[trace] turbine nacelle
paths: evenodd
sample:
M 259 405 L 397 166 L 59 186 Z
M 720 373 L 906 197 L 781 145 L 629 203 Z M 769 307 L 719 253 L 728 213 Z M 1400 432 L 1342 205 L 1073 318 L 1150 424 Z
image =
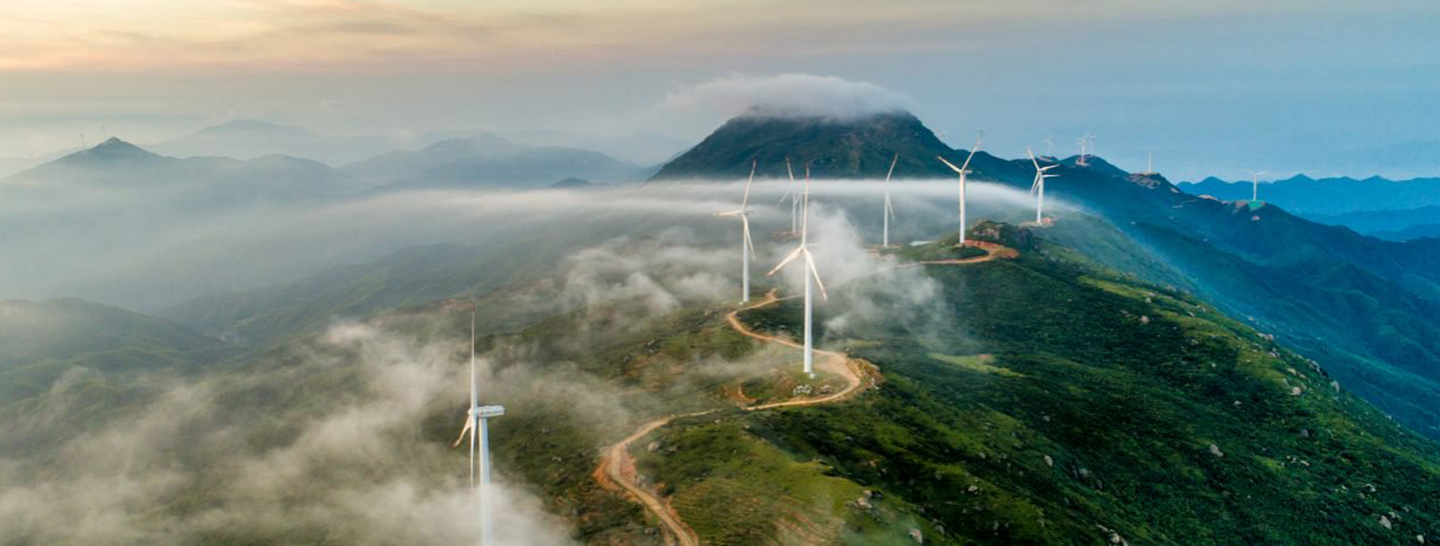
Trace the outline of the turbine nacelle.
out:
M 469 409 L 468 414 L 472 416 L 484 419 L 489 418 L 503 416 L 505 412 L 504 406 L 498 405 L 489 405 L 485 406 L 473 407 Z

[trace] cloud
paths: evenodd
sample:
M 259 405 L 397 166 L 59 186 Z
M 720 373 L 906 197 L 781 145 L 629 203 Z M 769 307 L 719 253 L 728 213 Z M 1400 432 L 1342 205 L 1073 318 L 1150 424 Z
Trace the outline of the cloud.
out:
M 868 82 L 855 82 L 832 76 L 822 76 L 800 73 L 790 73 L 766 77 L 736 76 L 714 80 L 671 93 L 663 101 L 662 108 L 680 112 L 716 113 L 728 117 L 749 113 L 783 117 L 821 117 L 841 119 L 904 110 L 907 100 L 904 96 Z

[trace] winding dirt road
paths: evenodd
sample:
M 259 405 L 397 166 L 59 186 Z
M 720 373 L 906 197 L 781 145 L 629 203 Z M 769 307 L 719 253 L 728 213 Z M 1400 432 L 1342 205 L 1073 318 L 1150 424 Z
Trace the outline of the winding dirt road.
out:
M 667 530 L 666 543 L 670 545 L 699 546 L 699 538 L 667 502 L 638 483 L 635 461 L 629 452 L 631 445 L 676 419 L 706 415 L 720 410 L 710 410 L 662 417 L 644 423 L 633 433 L 605 449 L 593 476 L 602 487 L 623 492 L 657 518 Z M 840 401 L 856 394 L 866 388 L 865 380 L 874 368 L 873 364 L 857 359 L 852 359 L 838 352 L 813 349 L 821 357 L 818 368 L 846 377 L 846 387 L 832 394 L 819 397 L 794 399 L 744 407 L 748 411 L 752 411 L 822 404 Z M 864 275 L 839 282 L 836 286 L 885 271 L 908 267 L 936 265 L 965 265 L 1018 257 L 1018 252 L 1002 245 L 970 240 L 969 245 L 986 251 L 986 255 L 962 259 L 909 262 L 879 269 Z M 803 349 L 803 345 L 792 340 L 763 334 L 752 330 L 739 319 L 740 313 L 776 304 L 799 296 L 777 297 L 775 290 L 770 290 L 762 300 L 728 313 L 725 319 L 737 333 L 760 341 Z

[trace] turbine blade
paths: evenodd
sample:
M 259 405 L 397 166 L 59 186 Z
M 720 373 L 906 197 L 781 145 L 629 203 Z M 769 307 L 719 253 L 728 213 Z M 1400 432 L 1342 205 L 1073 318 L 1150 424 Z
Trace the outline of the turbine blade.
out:
M 748 204 L 748 198 L 755 173 L 757 164 L 756 160 L 752 159 L 752 166 L 745 188 L 744 197 L 742 201 L 742 206 L 740 210 L 743 212 Z
M 807 273 L 812 275 L 821 293 L 822 297 L 825 301 L 828 301 L 828 295 L 819 274 L 812 257 L 807 248 L 804 253 L 807 267 Z
M 795 182 L 795 179 L 791 162 L 790 158 L 787 155 L 786 159 L 786 163 L 787 171 L 789 178 L 791 182 Z
M 780 263 L 767 273 L 767 276 L 772 276 L 805 252 L 805 248 L 802 246 L 793 251 Z
M 463 427 L 456 439 L 452 444 L 452 448 L 458 448 L 464 440 L 467 432 L 471 432 L 472 430 L 471 422 L 468 417 L 466 423 Z
M 1034 168 L 1038 171 L 1042 170 L 1041 169 L 1035 156 L 1029 147 L 1027 147 L 1027 153 L 1032 161 Z
M 961 167 L 962 171 L 967 169 L 976 152 L 978 152 L 980 148 L 981 142 L 983 138 L 983 131 L 981 137 L 978 137 L 974 145 L 970 151 L 964 163 Z
M 936 155 L 937 158 L 950 168 L 956 172 L 959 173 L 963 171 L 963 168 L 955 166 L 944 158 Z
M 895 167 L 898 161 L 898 151 L 892 159 L 892 162 L 890 166 L 885 180 L 887 183 L 890 182 Z

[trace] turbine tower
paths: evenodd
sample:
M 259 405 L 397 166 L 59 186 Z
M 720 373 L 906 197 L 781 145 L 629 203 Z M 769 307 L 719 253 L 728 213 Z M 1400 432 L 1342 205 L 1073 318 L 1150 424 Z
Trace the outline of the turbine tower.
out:
M 1045 179 L 1058 177 L 1059 175 L 1046 174 L 1047 171 L 1058 166 L 1057 164 L 1051 164 L 1041 168 L 1032 151 L 1026 149 L 1028 153 L 1036 171 L 1034 181 L 1032 184 L 1031 194 L 1037 195 L 1037 202 L 1036 225 L 1043 225 L 1044 189 L 1044 183 Z
M 958 245 L 962 246 L 966 244 L 966 230 L 967 226 L 966 211 L 966 201 L 967 175 L 971 173 L 968 167 L 974 155 L 979 149 L 981 142 L 981 138 L 978 138 L 962 166 L 958 167 L 949 162 L 942 157 L 936 157 L 959 175 L 959 219 L 960 223 L 959 230 Z
M 1267 171 L 1261 170 L 1263 171 L 1247 171 L 1252 177 L 1252 202 L 1258 202 L 1258 176 L 1261 175 L 1266 174 Z
M 741 251 L 742 259 L 742 291 L 741 304 L 749 302 L 750 288 L 750 261 L 754 251 L 747 215 L 748 199 L 756 168 L 757 161 L 752 158 L 752 168 L 745 187 L 744 195 L 740 209 L 732 211 L 717 213 L 716 216 L 737 216 L 741 219 L 742 233 Z
M 772 276 L 797 258 L 803 258 L 805 271 L 804 314 L 804 371 L 809 378 L 814 378 L 812 333 L 813 313 L 813 286 L 818 286 L 821 296 L 828 301 L 828 296 L 818 274 L 813 258 L 808 248 L 808 197 L 810 181 L 809 168 L 807 163 L 800 231 L 800 245 L 766 275 Z
M 892 159 L 885 181 L 884 192 L 884 201 L 882 215 L 882 248 L 889 248 L 889 221 L 894 215 L 890 197 L 890 183 L 896 163 L 898 162 L 898 151 Z
M 475 489 L 480 511 L 481 535 L 481 546 L 494 546 L 493 525 L 493 503 L 488 497 L 490 482 L 490 469 L 491 465 L 488 441 L 488 419 L 504 415 L 504 406 L 480 406 L 475 351 L 475 315 L 472 309 L 470 375 L 470 404 L 465 425 L 452 447 L 458 447 L 465 437 L 466 433 L 470 433 L 470 464 L 469 469 L 471 487 Z M 475 481 L 477 466 L 479 471 L 479 482 Z M 477 429 L 479 446 L 477 450 Z
M 788 198 L 791 204 L 791 215 L 792 221 L 790 233 L 793 234 L 798 231 L 799 220 L 798 219 L 799 209 L 798 202 L 799 196 L 797 191 L 795 190 L 796 182 L 789 157 L 786 157 L 786 161 L 787 173 L 792 184 L 777 202 L 777 206 L 784 204 Z

